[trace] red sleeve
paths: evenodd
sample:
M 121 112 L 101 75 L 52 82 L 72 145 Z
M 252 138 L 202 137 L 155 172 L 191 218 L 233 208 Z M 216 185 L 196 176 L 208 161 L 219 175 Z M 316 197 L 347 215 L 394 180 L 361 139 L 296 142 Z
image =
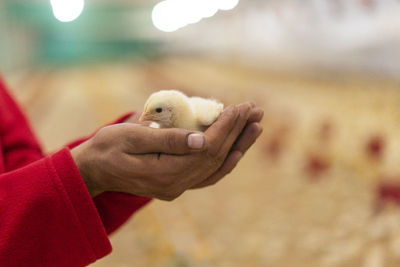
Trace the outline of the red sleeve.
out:
M 10 171 L 28 164 L 43 157 L 41 149 L 25 117 L 17 105 L 13 100 L 6 90 L 1 80 L 0 81 L 0 144 L 2 151 L 0 151 L 3 156 L 5 172 Z
M 131 215 L 142 207 L 146 204 L 151 201 L 151 198 L 141 197 L 120 193 L 110 192 L 106 192 L 94 198 L 94 202 L 102 220 L 104 224 L 107 233 L 109 234 L 113 232 L 121 226 Z M 75 141 L 67 146 L 72 149 L 85 141 L 91 137 L 88 137 Z M 124 122 L 128 118 L 135 113 L 130 113 L 121 117 L 116 121 L 110 124 L 115 124 Z
M 101 220 L 79 173 L 67 148 L 49 156 L 45 157 L 26 166 L 4 174 L 0 175 L 0 266 L 84 266 L 106 255 L 112 250 Z
M 57 266 L 85 265 L 107 254 L 111 250 L 106 234 L 112 232 L 128 219 L 134 212 L 147 203 L 151 199 L 116 193 L 105 193 L 92 200 L 74 163 L 67 148 L 45 158 L 23 114 L 6 90 L 0 80 L 0 235 L 0 266 L 46 265 Z M 76 145 L 85 140 L 81 140 L 73 144 Z M 3 156 L 4 170 L 1 162 Z

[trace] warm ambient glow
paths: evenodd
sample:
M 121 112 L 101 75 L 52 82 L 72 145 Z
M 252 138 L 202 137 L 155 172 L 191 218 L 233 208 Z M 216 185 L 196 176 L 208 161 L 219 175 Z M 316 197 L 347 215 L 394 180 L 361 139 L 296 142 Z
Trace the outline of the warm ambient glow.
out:
M 55 18 L 62 22 L 69 22 L 74 20 L 79 17 L 82 12 L 84 8 L 84 0 L 50 0 L 50 1 Z
M 239 1 L 240 0 L 219 0 L 217 1 L 219 4 L 219 9 L 222 10 L 230 10 L 234 8 L 238 5 Z
M 158 29 L 165 32 L 172 32 L 191 24 L 198 23 L 201 19 L 214 16 L 219 10 L 230 10 L 236 7 L 240 0 L 164 0 L 155 6 L 152 13 L 152 18 L 154 26 Z

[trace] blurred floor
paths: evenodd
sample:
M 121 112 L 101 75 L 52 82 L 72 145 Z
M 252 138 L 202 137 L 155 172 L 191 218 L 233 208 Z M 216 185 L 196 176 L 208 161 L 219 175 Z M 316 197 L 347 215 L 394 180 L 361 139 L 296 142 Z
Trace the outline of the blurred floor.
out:
M 6 78 L 12 90 L 25 108 L 47 152 L 53 151 L 75 138 L 89 134 L 102 125 L 131 110 L 141 110 L 145 100 L 152 91 L 168 88 L 179 89 L 191 95 L 210 96 L 223 100 L 226 104 L 237 103 L 251 99 L 265 108 L 264 133 L 256 145 L 241 162 L 235 172 L 217 185 L 205 190 L 188 192 L 172 203 L 156 201 L 142 210 L 111 238 L 114 249 L 113 253 L 92 266 L 344 266 L 397 266 L 400 259 L 400 210 L 390 204 L 383 208 L 377 205 L 377 186 L 385 179 L 395 183 L 400 177 L 400 142 L 398 138 L 400 131 L 400 94 L 398 82 L 375 78 L 352 76 L 346 77 L 336 76 L 318 77 L 311 75 L 290 74 L 246 68 L 235 64 L 227 64 L 190 59 L 175 58 L 151 63 L 116 64 L 55 70 L 40 70 L 9 74 Z

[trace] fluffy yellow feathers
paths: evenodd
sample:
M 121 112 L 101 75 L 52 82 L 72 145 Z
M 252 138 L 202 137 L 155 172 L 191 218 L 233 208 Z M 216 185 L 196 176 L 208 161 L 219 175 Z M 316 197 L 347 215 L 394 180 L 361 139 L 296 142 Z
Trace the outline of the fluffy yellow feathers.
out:
M 176 90 L 162 90 L 151 95 L 146 102 L 142 116 L 140 117 L 140 121 L 152 121 L 151 127 L 164 128 L 182 128 L 190 130 L 194 130 L 203 131 L 214 122 L 215 122 L 221 113 L 224 107 L 222 103 L 212 99 L 206 99 L 198 97 L 188 97 L 184 94 Z

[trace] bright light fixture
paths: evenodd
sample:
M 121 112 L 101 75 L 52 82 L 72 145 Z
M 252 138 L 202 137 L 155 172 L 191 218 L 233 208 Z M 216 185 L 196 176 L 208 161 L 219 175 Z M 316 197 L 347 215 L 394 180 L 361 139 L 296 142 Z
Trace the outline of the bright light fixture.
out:
M 181 25 L 181 23 L 179 17 L 179 13 L 177 13 L 178 9 L 177 11 L 174 1 L 164 1 L 159 3 L 153 8 L 152 15 L 153 24 L 160 30 L 166 32 L 172 32 L 177 30 L 184 25 Z
M 201 12 L 203 18 L 208 18 L 214 16 L 218 11 L 218 2 L 214 0 L 200 0 L 199 3 L 200 12 Z
M 74 20 L 79 17 L 82 12 L 84 8 L 84 0 L 50 0 L 50 1 L 55 18 L 62 22 L 69 22 Z
M 208 18 L 213 16 L 220 10 L 230 10 L 238 6 L 239 0 L 165 0 L 155 5 L 152 12 L 152 18 L 154 26 L 158 29 L 165 32 L 172 32 L 191 24 L 197 23 L 204 18 Z
M 201 6 L 201 2 L 200 2 L 196 0 L 185 0 L 187 1 L 182 1 L 182 5 L 179 7 L 183 10 L 185 10 L 185 12 L 180 12 L 184 14 L 184 19 L 187 24 L 191 24 L 198 23 L 203 17 L 200 6 Z
M 217 3 L 220 10 L 230 10 L 234 8 L 238 5 L 239 1 L 240 0 L 216 0 Z

